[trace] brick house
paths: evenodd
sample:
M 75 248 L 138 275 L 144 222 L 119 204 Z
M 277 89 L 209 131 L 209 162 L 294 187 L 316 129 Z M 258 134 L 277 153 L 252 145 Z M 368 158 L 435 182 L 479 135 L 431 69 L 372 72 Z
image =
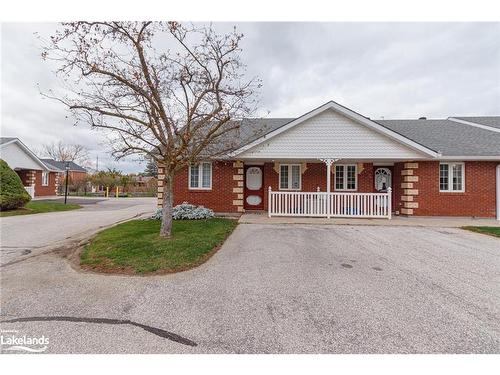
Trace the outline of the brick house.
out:
M 219 213 L 240 213 L 251 210 L 262 210 L 277 216 L 362 217 L 389 217 L 393 215 L 500 217 L 500 117 L 452 117 L 440 120 L 373 120 L 331 101 L 295 119 L 243 119 L 237 135 L 240 146 L 224 158 L 217 160 L 208 160 L 180 171 L 174 179 L 174 206 L 185 201 L 210 208 Z M 158 204 L 162 205 L 164 174 L 160 165 L 158 187 Z
M 64 194 L 63 190 L 65 181 L 66 169 L 66 165 L 68 168 L 68 185 L 72 185 L 76 183 L 86 181 L 88 171 L 84 168 L 77 164 L 72 161 L 65 162 L 63 161 L 57 161 L 53 159 L 41 159 L 46 165 L 57 170 L 61 170 L 57 177 L 60 182 L 59 187 L 59 194 Z
M 46 164 L 40 159 L 24 144 L 17 138 L 0 137 L 0 158 L 4 160 L 19 176 L 25 188 L 32 197 L 49 196 L 57 195 L 59 181 L 58 174 L 64 172 L 53 166 Z

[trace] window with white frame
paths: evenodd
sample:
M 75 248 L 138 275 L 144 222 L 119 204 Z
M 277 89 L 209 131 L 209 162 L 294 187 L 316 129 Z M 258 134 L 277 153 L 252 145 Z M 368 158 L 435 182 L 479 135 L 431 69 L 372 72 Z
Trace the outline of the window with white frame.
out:
M 49 172 L 42 172 L 42 186 L 48 186 L 49 184 Z
M 353 191 L 357 190 L 357 168 L 356 164 L 349 165 L 335 165 L 335 190 L 353 190 Z
M 280 190 L 301 190 L 301 164 L 280 164 L 280 168 L 279 185 Z
M 439 190 L 442 192 L 464 192 L 465 188 L 465 168 L 464 163 L 460 162 L 456 162 L 452 163 L 440 163 L 439 170 Z
M 189 166 L 189 189 L 203 189 L 210 190 L 212 187 L 212 164 L 209 162 L 203 162 L 198 164 Z

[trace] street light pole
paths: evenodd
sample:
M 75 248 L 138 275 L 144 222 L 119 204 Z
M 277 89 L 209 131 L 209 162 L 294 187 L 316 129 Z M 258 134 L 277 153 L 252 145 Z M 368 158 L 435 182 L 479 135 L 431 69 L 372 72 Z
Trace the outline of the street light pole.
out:
M 65 167 L 65 186 L 65 195 L 64 204 L 67 204 L 68 186 L 68 180 L 69 166 L 69 162 L 66 162 Z

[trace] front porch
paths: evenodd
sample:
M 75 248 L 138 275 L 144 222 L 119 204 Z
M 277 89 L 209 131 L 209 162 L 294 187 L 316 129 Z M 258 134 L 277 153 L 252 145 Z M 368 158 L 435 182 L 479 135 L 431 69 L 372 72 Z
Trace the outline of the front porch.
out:
M 389 187 L 383 191 L 375 193 L 359 193 L 319 192 L 285 192 L 283 191 L 273 192 L 269 186 L 268 197 L 268 217 L 277 216 L 293 216 L 316 217 L 347 217 L 370 218 L 384 218 L 391 219 L 392 215 L 392 189 Z
M 265 211 L 268 216 L 332 218 L 378 218 L 391 219 L 393 214 L 412 214 L 412 208 L 418 207 L 415 197 L 419 192 L 413 188 L 418 179 L 414 170 L 418 167 L 418 163 L 399 160 L 389 161 L 383 160 L 322 159 L 310 160 L 305 161 L 289 160 L 269 161 L 247 160 L 235 163 L 235 180 L 241 181 L 241 188 L 233 189 L 240 200 L 232 201 L 241 204 L 239 212 L 260 210 Z

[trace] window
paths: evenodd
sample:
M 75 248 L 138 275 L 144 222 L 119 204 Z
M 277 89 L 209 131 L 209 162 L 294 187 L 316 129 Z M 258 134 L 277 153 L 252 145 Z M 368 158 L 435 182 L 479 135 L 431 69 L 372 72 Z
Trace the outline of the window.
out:
M 301 190 L 301 168 L 300 164 L 280 164 L 280 175 L 279 179 L 280 183 L 280 190 Z
M 191 165 L 189 168 L 189 189 L 203 189 L 210 190 L 212 187 L 212 164 L 209 162 L 205 162 L 195 165 Z
M 465 173 L 464 163 L 440 163 L 439 172 L 439 188 L 441 192 L 464 192 L 465 180 Z
M 42 186 L 48 186 L 49 184 L 49 172 L 42 172 Z
M 335 165 L 335 190 L 357 190 L 357 167 L 354 163 L 353 165 Z

